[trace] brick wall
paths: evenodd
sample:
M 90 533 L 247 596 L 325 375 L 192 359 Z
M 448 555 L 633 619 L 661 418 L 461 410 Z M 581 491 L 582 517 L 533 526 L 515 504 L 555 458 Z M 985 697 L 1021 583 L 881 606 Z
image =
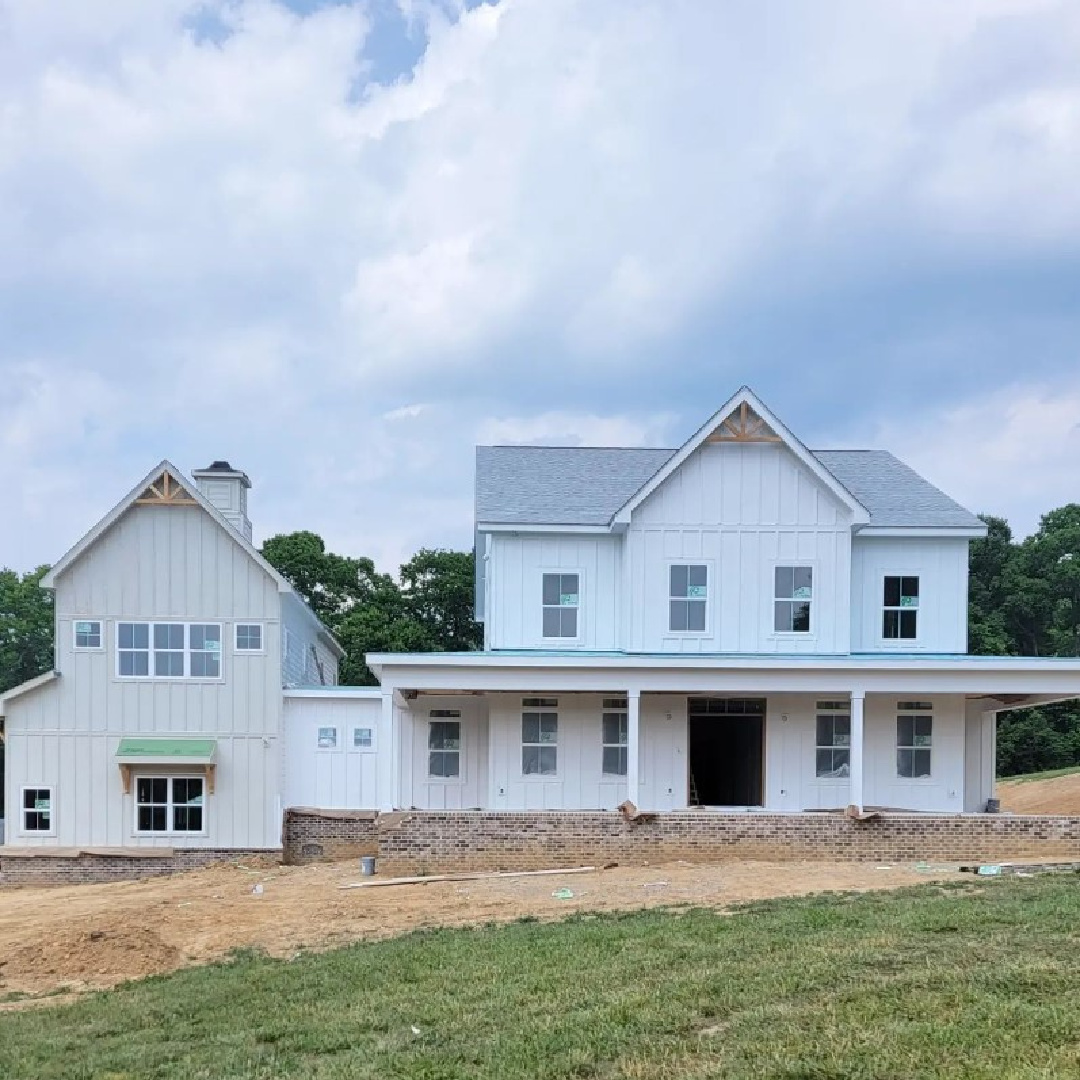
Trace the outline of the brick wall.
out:
M 297 862 L 376 853 L 381 874 L 424 874 L 459 871 L 531 869 L 616 862 L 628 865 L 678 860 L 708 862 L 729 858 L 784 860 L 818 859 L 885 862 L 942 861 L 999 861 L 1013 859 L 1080 859 L 1080 817 L 890 814 L 856 823 L 838 814 L 798 814 L 671 812 L 631 824 L 614 812 L 533 812 L 529 813 L 413 811 L 351 818 L 342 814 L 324 818 L 316 811 L 286 813 L 284 844 L 286 861 Z
M 0 848 L 0 887 L 23 885 L 33 886 L 79 884 L 141 879 L 195 869 L 215 863 L 267 857 L 277 860 L 279 853 L 273 850 L 207 849 L 171 850 L 160 857 L 113 855 L 86 853 L 67 855 L 54 855 L 50 853 L 9 855 Z

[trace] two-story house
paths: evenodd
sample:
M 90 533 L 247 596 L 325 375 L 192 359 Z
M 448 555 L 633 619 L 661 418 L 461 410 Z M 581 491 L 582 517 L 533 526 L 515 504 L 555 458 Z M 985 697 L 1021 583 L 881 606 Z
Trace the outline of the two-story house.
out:
M 986 531 L 980 520 L 884 451 L 811 451 L 750 391 L 743 388 L 678 449 L 480 447 L 476 475 L 477 615 L 485 627 L 485 649 L 470 653 L 368 655 L 379 688 L 337 687 L 338 645 L 285 580 L 252 547 L 245 474 L 220 461 L 188 479 L 166 461 L 157 466 L 55 565 L 43 583 L 56 594 L 56 670 L 0 696 L 6 735 L 6 853 L 52 847 L 122 851 L 167 847 L 197 854 L 279 847 L 283 808 L 531 811 L 614 809 L 626 800 L 646 810 L 803 811 L 851 806 L 980 813 L 994 794 L 996 715 L 1012 707 L 1080 697 L 1080 659 L 974 657 L 966 654 L 968 544 Z

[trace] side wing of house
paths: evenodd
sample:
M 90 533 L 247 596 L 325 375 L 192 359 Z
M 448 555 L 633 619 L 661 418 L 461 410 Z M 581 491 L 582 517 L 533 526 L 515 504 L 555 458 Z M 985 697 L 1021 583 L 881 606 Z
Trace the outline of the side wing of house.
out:
M 281 656 L 283 685 L 287 687 L 310 686 L 332 686 L 338 684 L 338 664 L 341 653 L 332 638 L 299 597 L 292 593 L 282 595 L 283 630 Z
M 204 500 L 182 497 L 133 499 L 54 571 L 57 679 L 6 704 L 9 845 L 109 846 L 156 845 L 210 848 L 273 848 L 279 845 L 281 691 L 282 581 Z M 187 492 L 175 472 L 172 491 Z

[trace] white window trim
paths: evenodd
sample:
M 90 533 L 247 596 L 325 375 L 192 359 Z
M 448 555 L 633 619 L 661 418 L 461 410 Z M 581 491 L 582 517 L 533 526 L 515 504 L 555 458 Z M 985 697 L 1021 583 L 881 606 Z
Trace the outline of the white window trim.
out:
M 233 651 L 240 655 L 260 655 L 266 653 L 266 628 L 265 623 L 259 620 L 240 620 L 233 624 Z M 254 649 L 246 647 L 241 648 L 238 643 L 238 633 L 241 626 L 249 627 L 257 625 L 260 629 L 260 648 Z
M 466 761 L 465 753 L 466 747 L 466 733 L 464 719 L 461 715 L 456 717 L 448 716 L 433 716 L 429 714 L 426 718 L 426 736 L 424 744 L 426 783 L 449 785 L 461 785 L 465 783 Z M 452 777 L 442 777 L 430 775 L 430 725 L 434 722 L 450 722 L 459 724 L 459 746 L 458 753 L 459 775 Z
M 582 570 L 575 568 L 564 568 L 542 567 L 539 573 L 539 596 L 540 628 L 539 639 L 550 646 L 581 644 L 583 639 L 584 607 L 583 600 L 585 593 L 585 575 Z M 543 632 L 543 614 L 546 606 L 543 602 L 543 583 L 544 575 L 578 575 L 577 634 L 573 637 L 546 637 Z
M 349 725 L 349 741 L 345 749 L 351 753 L 368 754 L 377 752 L 378 736 L 378 728 L 375 722 L 369 724 L 353 723 Z M 371 744 L 367 746 L 359 746 L 355 744 L 355 731 L 365 729 L 371 731 Z
M 629 714 L 628 707 L 618 708 L 604 708 L 602 698 L 600 713 L 601 772 L 601 778 L 607 778 L 604 782 L 616 782 L 628 779 L 629 763 Z M 625 718 L 627 727 L 627 738 L 625 742 L 609 743 L 604 740 L 604 718 L 605 714 L 619 714 Z M 605 772 L 603 766 L 604 750 L 609 749 L 627 749 L 627 772 L 621 773 L 613 773 Z
M 935 772 L 936 757 L 935 748 L 937 710 L 932 700 L 930 710 L 917 710 L 907 709 L 901 710 L 899 701 L 918 700 L 906 698 L 894 701 L 893 720 L 894 727 L 893 744 L 894 756 L 900 749 L 924 749 L 929 751 L 930 761 L 930 772 L 928 776 L 908 777 L 900 775 L 895 759 L 893 767 L 894 781 L 899 784 L 921 786 L 937 783 Z M 931 721 L 931 742 L 929 747 L 901 746 L 899 742 L 898 720 L 900 716 L 929 716 Z
M 19 793 L 17 829 L 19 836 L 47 838 L 57 836 L 55 785 L 48 783 L 41 783 L 28 783 L 21 786 Z M 49 791 L 50 809 L 50 828 L 46 830 L 28 830 L 25 826 L 26 822 L 24 804 L 25 792 L 29 790 L 45 790 Z
M 713 592 L 715 579 L 714 570 L 714 560 L 689 558 L 666 560 L 664 575 L 664 636 L 680 638 L 697 638 L 712 637 Z M 680 566 L 705 566 L 707 573 L 705 604 L 705 625 L 703 631 L 677 631 L 671 629 L 670 601 L 674 600 L 699 599 L 701 598 L 675 597 L 671 595 L 671 567 Z
M 195 620 L 187 621 L 135 618 L 122 618 L 115 620 L 113 637 L 115 654 L 113 671 L 115 680 L 126 682 L 222 683 L 225 678 L 224 640 L 224 624 L 217 620 Z M 179 650 L 154 650 L 154 626 L 184 626 L 184 674 L 177 676 L 158 676 L 153 673 L 155 651 L 166 651 L 173 652 Z M 219 674 L 215 676 L 194 676 L 190 674 L 192 652 L 202 652 L 206 650 L 192 650 L 190 646 L 190 630 L 191 626 L 208 626 L 217 627 L 219 631 Z M 148 648 L 144 650 L 125 649 L 124 652 L 148 652 L 148 675 L 124 675 L 120 673 L 120 656 L 121 650 L 119 639 L 121 625 L 145 625 L 149 626 Z
M 106 647 L 106 636 L 105 621 L 101 619 L 91 618 L 73 617 L 71 625 L 72 632 L 71 637 L 73 650 L 77 652 L 103 652 Z M 100 644 L 96 646 L 81 646 L 77 644 L 77 624 L 86 622 L 98 624 Z
M 769 577 L 766 587 L 769 602 L 766 626 L 770 627 L 769 639 L 778 640 L 792 640 L 803 641 L 816 640 L 818 636 L 818 618 L 817 614 L 819 577 L 817 561 L 811 560 L 778 559 L 768 565 Z M 775 630 L 775 603 L 786 598 L 776 597 L 775 570 L 782 567 L 806 568 L 811 570 L 812 578 L 812 594 L 810 600 L 810 629 L 806 632 Z
M 209 811 L 209 795 L 207 778 L 204 773 L 174 772 L 165 773 L 157 772 L 144 772 L 135 774 L 132 779 L 131 796 L 133 807 L 133 835 L 143 837 L 160 837 L 164 836 L 185 837 L 205 837 L 209 835 L 208 825 Z M 171 825 L 173 818 L 172 812 L 175 804 L 172 802 L 173 790 L 172 780 L 177 779 L 192 779 L 201 780 L 203 784 L 202 829 L 198 831 L 168 829 L 163 831 L 149 830 L 140 830 L 138 826 L 139 807 L 138 794 L 138 779 L 164 779 L 168 781 L 168 810 L 167 819 Z
M 328 754 L 341 752 L 344 748 L 342 742 L 342 728 L 340 724 L 328 724 L 317 724 L 315 728 L 314 737 L 314 744 L 316 753 Z M 319 745 L 320 731 L 323 729 L 333 729 L 335 732 L 335 745 L 331 747 L 323 747 Z
M 924 574 L 920 571 L 890 569 L 881 571 L 878 582 L 876 612 L 877 625 L 876 631 L 879 642 L 883 648 L 903 651 L 921 645 L 923 626 L 922 610 Z M 919 612 L 916 617 L 916 636 L 912 638 L 887 638 L 884 634 L 884 613 L 888 610 L 904 610 L 900 608 L 887 607 L 884 602 L 884 582 L 887 577 L 913 577 L 919 580 L 919 606 L 913 610 Z
M 561 727 L 561 711 L 559 706 L 527 706 L 521 705 L 518 717 L 518 764 L 521 781 L 525 783 L 537 783 L 550 782 L 561 779 L 562 756 L 559 752 Z M 552 743 L 539 743 L 525 742 L 522 728 L 523 714 L 528 712 L 543 713 L 554 713 L 556 718 L 556 741 Z M 524 747 L 555 747 L 556 755 L 556 769 L 554 773 L 542 774 L 526 774 L 524 770 L 523 755 Z

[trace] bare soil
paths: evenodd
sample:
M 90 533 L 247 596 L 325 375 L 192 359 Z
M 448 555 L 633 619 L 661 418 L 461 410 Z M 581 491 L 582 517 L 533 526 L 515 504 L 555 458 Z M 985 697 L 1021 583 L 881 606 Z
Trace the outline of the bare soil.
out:
M 1020 814 L 1080 815 L 1080 772 L 1041 780 L 1015 781 L 998 781 L 997 792 L 1003 810 Z
M 26 1006 L 17 995 L 65 994 L 108 987 L 126 980 L 220 959 L 237 948 L 256 948 L 279 957 L 402 933 L 421 927 L 469 925 L 531 916 L 550 920 L 575 912 L 681 905 L 723 907 L 748 900 L 820 892 L 883 889 L 958 876 L 952 867 L 918 871 L 912 866 L 875 867 L 867 864 L 734 861 L 706 866 L 678 863 L 648 867 L 621 867 L 584 874 L 442 882 L 369 889 L 340 890 L 339 885 L 360 880 L 356 862 L 289 867 L 274 865 L 225 865 L 168 877 L 110 884 L 0 889 L 0 1009 Z M 561 900 L 552 894 L 566 887 L 573 897 Z

